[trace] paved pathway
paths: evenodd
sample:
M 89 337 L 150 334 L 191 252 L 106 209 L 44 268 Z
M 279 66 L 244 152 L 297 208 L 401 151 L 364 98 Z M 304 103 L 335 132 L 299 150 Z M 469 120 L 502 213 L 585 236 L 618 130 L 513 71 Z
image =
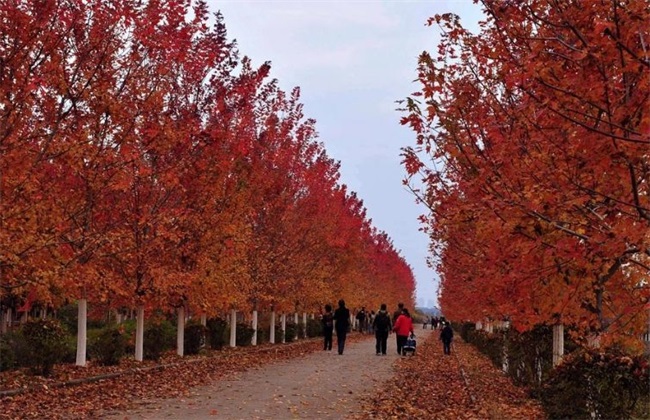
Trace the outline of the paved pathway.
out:
M 360 401 L 377 387 L 390 380 L 394 374 L 393 365 L 397 357 L 394 333 L 389 339 L 387 356 L 375 356 L 374 337 L 348 344 L 343 356 L 336 353 L 336 339 L 334 339 L 334 351 L 323 351 L 286 361 L 270 364 L 209 385 L 193 389 L 189 397 L 181 399 L 171 399 L 140 402 L 136 408 L 127 412 L 114 414 L 105 418 L 114 419 L 222 419 L 226 420 L 243 419 L 340 419 L 360 413 Z M 432 331 L 416 329 L 418 342 L 423 342 Z

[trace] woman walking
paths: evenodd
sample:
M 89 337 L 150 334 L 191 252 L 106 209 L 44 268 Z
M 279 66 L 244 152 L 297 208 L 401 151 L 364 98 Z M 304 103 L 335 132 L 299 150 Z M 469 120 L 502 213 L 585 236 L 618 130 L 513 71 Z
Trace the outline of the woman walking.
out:
M 332 306 L 326 303 L 325 308 L 325 312 L 322 317 L 322 322 L 324 337 L 324 350 L 332 350 L 332 346 L 333 328 L 334 330 L 333 322 L 334 318 L 332 312 Z
M 406 342 L 410 333 L 413 333 L 413 324 L 409 312 L 406 308 L 402 308 L 402 313 L 397 319 L 393 329 L 396 334 L 397 338 L 397 347 L 398 354 L 405 355 L 403 349 L 404 345 Z

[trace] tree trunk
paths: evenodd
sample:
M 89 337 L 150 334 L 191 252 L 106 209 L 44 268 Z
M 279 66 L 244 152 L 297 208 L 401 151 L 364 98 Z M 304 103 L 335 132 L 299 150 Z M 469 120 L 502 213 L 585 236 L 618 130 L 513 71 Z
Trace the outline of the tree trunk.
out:
M 257 338 L 258 318 L 258 312 L 259 311 L 255 310 L 252 313 L 252 323 L 253 335 L 251 341 L 251 345 L 256 346 L 257 344 Z
M 305 312 L 303 312 L 303 329 L 304 327 L 303 334 L 303 338 L 307 339 L 307 313 Z
M 297 312 L 294 313 L 294 318 L 295 332 L 294 341 L 297 341 L 299 338 L 299 316 Z
M 645 353 L 646 355 L 650 355 L 650 307 L 648 310 L 648 322 L 646 338 L 645 343 Z
M 564 351 L 564 331 L 563 324 L 557 324 L 553 326 L 553 366 L 557 366 L 561 361 L 563 357 Z
M 185 307 L 178 307 L 177 328 L 177 354 L 182 357 L 184 356 L 184 340 L 185 318 Z
M 275 335 L 276 313 L 273 309 L 273 311 L 271 311 L 270 330 L 269 342 L 272 344 L 275 344 Z
M 507 340 L 503 339 L 502 358 L 502 370 L 504 373 L 508 373 L 509 365 L 507 344 Z
M 138 306 L 136 313 L 136 331 L 135 354 L 135 361 L 143 361 L 143 353 L 144 331 L 144 306 Z
M 207 315 L 204 313 L 201 314 L 200 322 L 203 327 L 207 326 Z
M 284 312 L 281 316 L 281 328 L 282 334 L 281 341 L 282 343 L 286 343 L 286 315 Z
M 78 302 L 78 324 L 77 341 L 76 364 L 78 366 L 86 366 L 87 334 L 87 299 L 80 299 Z
M 237 313 L 235 309 L 233 309 L 232 311 L 231 309 L 230 321 L 231 319 L 230 326 L 231 326 L 230 331 L 230 347 L 236 347 L 236 331 L 237 317 Z
M 8 327 L 7 329 L 7 324 L 6 311 L 5 311 L 0 308 L 0 333 L 3 334 L 7 333 Z

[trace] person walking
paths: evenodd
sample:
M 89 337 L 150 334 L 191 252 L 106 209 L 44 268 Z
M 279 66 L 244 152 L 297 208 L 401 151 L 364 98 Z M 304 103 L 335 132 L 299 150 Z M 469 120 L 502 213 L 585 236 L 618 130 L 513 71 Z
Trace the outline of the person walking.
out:
M 373 328 L 374 322 L 374 320 L 376 315 L 374 310 L 372 310 L 368 316 L 367 325 L 367 332 L 370 334 L 374 332 Z
M 334 319 L 332 311 L 332 306 L 326 303 L 325 308 L 325 312 L 323 315 L 321 320 L 323 328 L 324 340 L 324 350 L 332 350 L 333 333 L 334 325 Z
M 392 324 L 390 324 L 394 326 L 396 324 L 397 320 L 402 313 L 404 307 L 404 303 L 398 303 L 398 309 L 393 313 L 392 320 Z M 399 338 L 396 334 L 396 343 L 398 351 L 398 354 L 400 354 L 400 349 L 401 349 L 399 341 Z
M 392 326 L 391 320 L 386 308 L 386 304 L 381 304 L 380 309 L 374 317 L 373 323 L 372 325 L 375 331 L 376 341 L 376 355 L 387 355 L 387 342 L 388 336 L 391 330 Z
M 404 355 L 403 348 L 408 338 L 409 334 L 413 333 L 413 323 L 408 310 L 405 308 L 403 308 L 402 313 L 397 319 L 393 328 L 397 336 L 397 350 L 399 355 Z
M 333 316 L 334 320 L 334 327 L 336 331 L 338 351 L 339 356 L 343 354 L 345 343 L 346 337 L 350 324 L 350 311 L 345 306 L 345 301 L 341 298 L 338 303 L 338 307 L 335 311 Z
M 453 330 L 449 324 L 450 323 L 445 323 L 440 333 L 440 339 L 443 343 L 443 351 L 445 355 L 451 355 L 451 343 L 453 339 Z
M 356 318 L 358 322 L 358 331 L 363 334 L 365 331 L 366 314 L 365 307 L 362 307 L 360 311 L 357 313 Z

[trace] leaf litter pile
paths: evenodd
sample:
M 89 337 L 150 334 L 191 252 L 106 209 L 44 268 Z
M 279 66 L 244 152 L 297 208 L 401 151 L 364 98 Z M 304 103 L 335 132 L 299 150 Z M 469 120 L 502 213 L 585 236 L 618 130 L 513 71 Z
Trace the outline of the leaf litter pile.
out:
M 84 368 L 68 365 L 56 366 L 53 376 L 46 378 L 30 376 L 20 372 L 5 372 L 0 375 L 0 392 L 25 388 L 25 392 L 0 398 L 0 419 L 49 418 L 94 418 L 110 412 L 126 410 L 136 402 L 166 398 L 181 398 L 189 396 L 191 389 L 267 363 L 299 357 L 323 349 L 320 338 L 285 344 L 211 351 L 204 355 L 181 358 L 169 353 L 158 362 L 146 361 L 138 364 L 131 358 L 125 358 L 119 366 L 105 367 L 89 364 Z M 507 377 L 471 346 L 459 340 L 455 341 L 452 356 L 444 356 L 435 332 L 427 341 L 419 345 L 416 356 L 400 358 L 396 363 L 397 372 L 395 378 L 379 387 L 372 398 L 363 401 L 363 414 L 355 416 L 355 420 L 381 419 L 545 419 L 543 411 L 537 402 L 527 397 L 524 389 L 514 386 Z M 368 338 L 353 333 L 349 338 L 351 342 Z M 82 382 L 88 378 L 107 377 L 93 382 Z
M 225 348 L 219 351 L 209 351 L 205 355 L 180 357 L 168 352 L 159 362 L 146 361 L 139 363 L 131 358 L 124 358 L 119 366 L 107 367 L 95 365 L 90 361 L 87 367 L 79 367 L 72 365 L 56 365 L 52 376 L 45 378 L 27 375 L 24 371 L 12 371 L 0 373 L 0 393 L 23 391 L 17 394 L 0 397 L 0 419 L 15 419 L 36 418 L 40 419 L 95 418 L 108 412 L 128 409 L 136 401 L 187 396 L 192 388 L 271 362 L 299 357 L 322 349 L 322 339 L 311 339 L 292 343 L 271 345 L 267 344 L 257 347 Z M 348 339 L 354 342 L 364 337 L 353 333 Z M 106 378 L 89 382 L 83 381 L 97 377 Z
M 416 357 L 403 357 L 396 362 L 397 373 L 393 381 L 380 387 L 371 399 L 364 401 L 363 414 L 355 417 L 356 420 L 379 419 L 429 419 L 433 420 L 470 419 L 492 419 L 496 420 L 509 419 L 545 419 L 546 417 L 539 403 L 526 395 L 526 390 L 515 385 L 483 355 L 470 345 L 459 339 L 454 340 L 451 356 L 444 356 L 442 349 L 442 345 L 437 339 L 438 335 L 434 332 L 429 339 L 418 347 Z

